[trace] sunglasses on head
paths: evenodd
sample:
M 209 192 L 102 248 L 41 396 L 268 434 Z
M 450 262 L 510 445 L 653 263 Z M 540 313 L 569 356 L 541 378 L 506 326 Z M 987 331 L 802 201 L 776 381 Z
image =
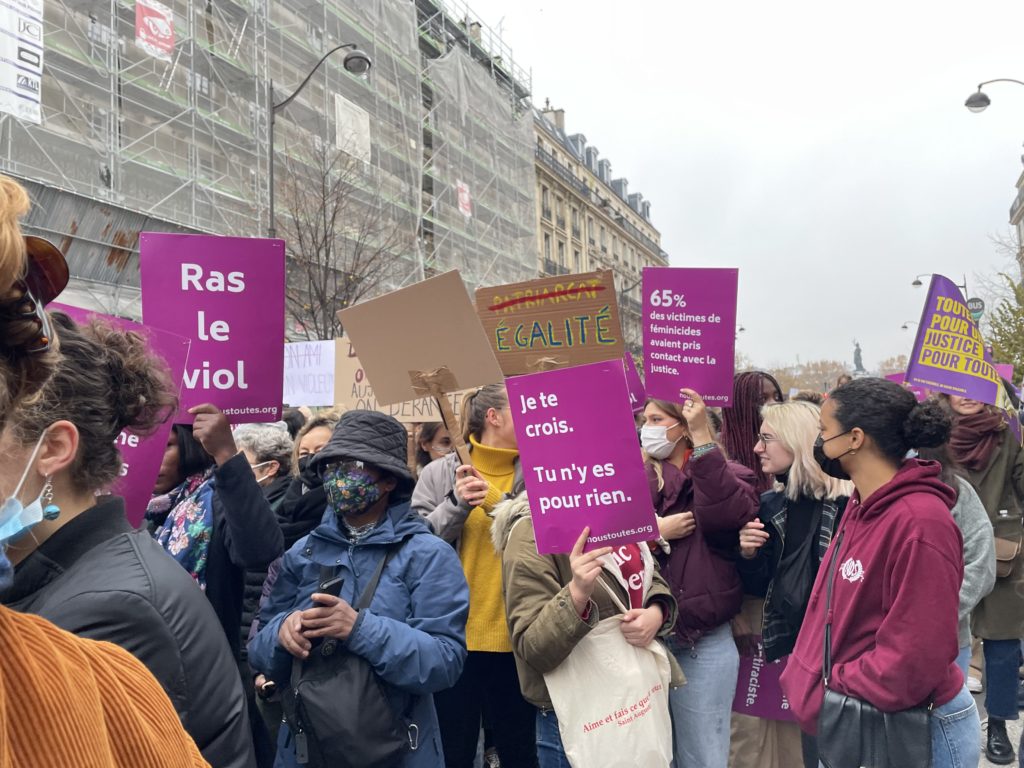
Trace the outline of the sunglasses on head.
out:
M 38 335 L 27 344 L 25 351 L 30 354 L 44 353 L 52 346 L 54 336 L 51 323 L 44 307 L 58 296 L 68 284 L 69 270 L 64 256 L 58 248 L 47 240 L 32 236 L 24 236 L 28 266 L 25 276 L 14 283 L 14 291 L 20 293 L 11 302 L 14 317 L 36 322 Z

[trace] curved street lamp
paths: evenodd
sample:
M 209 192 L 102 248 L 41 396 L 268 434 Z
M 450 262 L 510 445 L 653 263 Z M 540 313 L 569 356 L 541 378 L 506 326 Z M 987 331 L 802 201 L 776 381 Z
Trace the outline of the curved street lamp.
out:
M 911 320 L 907 320 L 902 324 L 901 329 L 905 331 L 908 330 L 910 325 L 919 325 L 918 321 Z
M 343 66 L 346 71 L 364 80 L 368 78 L 372 63 L 371 58 L 354 43 L 346 43 L 335 47 L 325 53 L 309 72 L 296 89 L 287 98 L 275 104 L 273 80 L 268 81 L 267 115 L 268 119 L 269 201 L 269 214 L 268 237 L 276 238 L 274 195 L 274 146 L 276 113 L 289 105 L 305 87 L 313 76 L 330 56 L 338 51 L 349 50 L 343 61 Z
M 982 91 L 982 87 L 991 83 L 1004 82 L 1012 82 L 1024 86 L 1024 81 L 1008 78 L 1000 78 L 982 82 L 978 86 L 978 90 L 970 95 L 965 101 L 965 105 L 971 112 L 978 113 L 983 112 L 991 103 L 990 97 Z

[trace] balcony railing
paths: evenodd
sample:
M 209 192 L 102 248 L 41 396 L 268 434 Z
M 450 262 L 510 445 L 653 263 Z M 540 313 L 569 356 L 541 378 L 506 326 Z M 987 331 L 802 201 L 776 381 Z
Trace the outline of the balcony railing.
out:
M 572 235 L 574 239 L 579 240 L 581 239 L 581 229 L 579 225 L 574 225 L 572 228 Z
M 550 222 L 552 218 L 552 209 L 549 207 L 542 207 L 542 218 Z
M 543 271 L 545 275 L 554 276 L 569 275 L 569 269 L 560 265 L 551 259 L 545 258 L 543 261 Z
M 566 220 L 564 216 L 556 216 L 556 226 L 560 229 L 565 230 Z
M 589 188 L 586 183 L 576 177 L 569 169 L 557 162 L 549 153 L 544 151 L 539 148 L 535 148 L 535 156 L 541 163 L 555 174 L 559 179 L 563 181 L 582 196 L 589 196 L 590 192 Z

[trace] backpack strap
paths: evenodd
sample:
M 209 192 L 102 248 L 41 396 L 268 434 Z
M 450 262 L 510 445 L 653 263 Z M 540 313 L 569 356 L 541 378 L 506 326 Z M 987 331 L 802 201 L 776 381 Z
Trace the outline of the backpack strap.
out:
M 370 604 L 378 586 L 384 570 L 387 564 L 394 556 L 405 540 L 388 546 L 385 554 L 381 559 L 378 564 L 371 579 L 368 583 L 354 607 L 356 611 L 361 611 L 367 609 Z

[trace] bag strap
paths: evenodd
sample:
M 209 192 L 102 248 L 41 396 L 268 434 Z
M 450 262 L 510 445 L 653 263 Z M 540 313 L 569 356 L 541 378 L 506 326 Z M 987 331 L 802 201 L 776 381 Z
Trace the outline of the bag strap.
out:
M 838 535 L 830 560 L 826 596 L 826 611 L 824 635 L 823 668 L 823 682 L 827 689 L 832 670 L 831 628 L 832 620 L 832 594 L 836 563 L 845 531 L 845 527 Z
M 384 556 L 380 560 L 371 579 L 365 588 L 358 601 L 354 607 L 356 611 L 361 611 L 367 609 L 372 601 L 374 595 L 387 563 L 392 559 L 405 540 L 403 540 L 395 544 L 389 545 Z
M 621 610 L 623 614 L 628 613 L 628 609 L 605 580 L 602 573 L 598 577 L 598 582 L 604 589 L 615 605 Z

